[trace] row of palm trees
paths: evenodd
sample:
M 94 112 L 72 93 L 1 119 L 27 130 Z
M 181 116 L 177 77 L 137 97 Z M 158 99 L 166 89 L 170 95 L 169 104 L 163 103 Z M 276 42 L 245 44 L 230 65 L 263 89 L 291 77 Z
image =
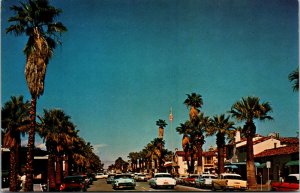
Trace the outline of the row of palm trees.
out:
M 79 131 L 73 123 L 70 116 L 66 115 L 63 110 L 58 109 L 48 110 L 44 109 L 43 116 L 38 116 L 40 121 L 37 124 L 36 131 L 43 139 L 45 143 L 48 155 L 48 164 L 47 173 L 49 181 L 49 186 L 50 190 L 57 190 L 61 183 L 64 176 L 68 176 L 72 172 L 78 172 L 97 171 L 102 169 L 103 165 L 97 155 L 93 151 L 93 146 L 78 135 Z M 17 191 L 17 186 L 18 174 L 20 173 L 19 152 L 21 144 L 21 135 L 25 135 L 30 127 L 29 102 L 24 100 L 23 96 L 16 97 L 12 96 L 10 101 L 6 102 L 2 108 L 1 117 L 3 140 L 2 146 L 10 149 L 10 191 Z M 63 173 L 62 162 L 65 161 L 65 172 Z
M 273 118 L 267 114 L 273 110 L 268 102 L 261 103 L 259 97 L 245 97 L 233 104 L 231 108 L 228 112 L 237 122 L 244 122 L 244 127 L 236 126 L 234 122 L 229 120 L 231 117 L 224 114 L 218 115 L 211 117 L 206 116 L 200 110 L 203 104 L 203 100 L 200 94 L 193 93 L 191 94 L 187 94 L 187 98 L 184 102 L 185 105 L 190 108 L 189 113 L 189 119 L 185 123 L 181 123 L 176 129 L 179 134 L 183 135 L 182 142 L 182 147 L 185 153 L 185 160 L 187 160 L 189 174 L 194 172 L 195 153 L 197 158 L 197 172 L 202 173 L 202 147 L 205 142 L 205 137 L 216 135 L 216 142 L 218 149 L 218 172 L 220 173 L 224 172 L 224 158 L 225 136 L 231 142 L 234 138 L 236 132 L 238 129 L 247 140 L 247 161 L 246 165 L 247 169 L 247 180 L 250 187 L 256 186 L 253 146 L 253 139 L 256 134 L 256 127 L 253 120 L 272 120 Z M 293 84 L 293 91 L 299 91 L 299 67 L 289 74 L 288 78 Z
M 60 22 L 56 21 L 58 17 L 63 11 L 54 7 L 49 4 L 48 0 L 28 0 L 27 4 L 20 1 L 19 6 L 15 5 L 9 8 L 16 14 L 7 20 L 12 23 L 6 30 L 6 33 L 14 33 L 14 35 L 19 36 L 25 35 L 25 36 L 29 37 L 24 49 L 24 53 L 26 57 L 25 76 L 28 88 L 31 95 L 31 101 L 29 113 L 30 117 L 29 119 L 30 123 L 28 134 L 27 156 L 26 171 L 26 176 L 25 191 L 33 191 L 33 153 L 35 141 L 36 121 L 36 109 L 37 99 L 44 93 L 44 82 L 46 73 L 46 69 L 49 62 L 58 43 L 61 45 L 60 38 L 61 33 L 66 32 L 67 28 Z M 12 191 L 16 190 L 12 187 Z
M 232 139 L 237 128 L 234 122 L 230 120 L 230 115 L 226 116 L 225 114 L 218 115 L 211 117 L 206 116 L 200 110 L 203 104 L 203 100 L 200 94 L 193 93 L 191 94 L 187 94 L 187 98 L 183 103 L 190 108 L 189 115 L 190 119 L 185 122 L 180 124 L 176 129 L 179 134 L 183 135 L 182 142 L 182 147 L 185 153 L 185 160 L 187 160 L 189 173 L 194 173 L 195 154 L 197 158 L 197 173 L 202 173 L 202 147 L 205 142 L 205 137 L 216 135 L 216 142 L 218 149 L 218 172 L 220 173 L 224 172 L 224 154 L 225 140 L 226 136 L 230 139 Z M 254 161 L 253 146 L 253 139 L 256 133 L 256 127 L 253 120 L 265 120 L 273 118 L 267 114 L 273 110 L 268 102 L 260 103 L 260 99 L 257 97 L 246 97 L 241 100 L 232 105 L 232 106 L 228 113 L 239 122 L 245 121 L 243 128 L 240 129 L 242 133 L 247 139 L 247 180 L 250 187 L 256 186 Z
M 137 152 L 130 152 L 128 156 L 130 160 L 131 164 L 131 170 L 134 172 L 142 172 L 145 170 L 149 171 L 151 173 L 155 172 L 152 170 L 157 169 L 157 171 L 162 171 L 164 170 L 163 166 L 166 161 L 172 161 L 173 157 L 173 153 L 165 148 L 165 142 L 163 139 L 164 133 L 164 129 L 167 125 L 166 121 L 161 119 L 155 122 L 158 127 L 158 137 L 153 139 L 153 140 L 144 147 L 141 151 Z

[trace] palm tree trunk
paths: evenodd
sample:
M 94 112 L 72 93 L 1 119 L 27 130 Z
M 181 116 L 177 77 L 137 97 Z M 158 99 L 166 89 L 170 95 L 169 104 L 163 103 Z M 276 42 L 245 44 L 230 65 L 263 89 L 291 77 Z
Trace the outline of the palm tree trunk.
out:
M 61 185 L 62 179 L 62 160 L 61 155 L 57 155 L 56 162 L 56 187 L 58 191 L 60 186 Z
M 36 97 L 34 96 L 33 95 L 31 101 L 30 114 L 30 118 L 31 122 L 29 131 L 28 132 L 27 158 L 26 169 L 26 175 L 25 190 L 26 192 L 33 191 L 33 168 L 34 150 L 35 136 L 36 118 Z
M 65 168 L 64 177 L 68 176 L 69 174 L 69 159 L 67 158 L 69 158 L 68 154 L 65 154 L 64 157 L 65 164 Z
M 220 146 L 218 149 L 218 168 L 219 174 L 224 173 L 224 146 Z
M 225 135 L 226 134 L 218 132 L 220 133 L 217 134 L 217 138 L 218 152 L 218 170 L 219 174 L 224 173 L 224 153 L 225 139 Z
M 17 190 L 17 184 L 18 180 L 16 164 L 16 150 L 13 146 L 13 148 L 10 148 L 10 172 L 9 179 L 10 177 L 9 190 L 11 192 L 16 192 Z
M 247 136 L 247 164 L 247 182 L 249 186 L 249 188 L 256 188 L 257 184 L 256 182 L 255 169 L 254 161 L 253 144 L 253 138 L 250 134 L 250 136 Z
M 202 157 L 202 145 L 201 143 L 198 147 L 197 163 L 197 173 L 200 174 L 203 172 L 203 168 Z
M 194 153 L 189 154 L 191 155 L 190 167 L 189 171 L 190 169 L 189 173 L 192 174 L 194 173 L 195 168 L 195 164 Z
M 49 154 L 48 161 L 48 174 L 49 186 L 49 190 L 52 191 L 56 191 L 56 187 L 55 172 L 54 160 L 54 156 L 51 154 Z

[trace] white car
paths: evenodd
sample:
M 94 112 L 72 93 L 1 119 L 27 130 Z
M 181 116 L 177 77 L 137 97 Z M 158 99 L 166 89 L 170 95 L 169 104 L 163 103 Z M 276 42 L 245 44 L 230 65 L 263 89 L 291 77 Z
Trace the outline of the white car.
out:
M 176 180 L 173 178 L 172 178 L 171 174 L 167 173 L 155 173 L 153 179 L 152 177 L 149 181 L 149 184 L 151 188 L 156 188 L 160 187 L 169 188 L 173 189 L 176 185 Z
M 242 179 L 241 175 L 237 174 L 229 173 L 223 173 L 221 174 L 220 174 L 218 179 L 213 179 L 212 182 L 212 189 L 213 191 L 220 190 L 224 191 L 229 190 L 236 190 L 243 191 L 248 189 L 247 181 L 243 180 Z
M 217 176 L 213 174 L 201 174 L 203 175 L 199 176 L 199 178 L 195 180 L 195 186 L 201 188 L 211 187 L 212 185 L 212 181 L 213 179 L 217 179 Z
M 131 174 L 119 174 L 115 176 L 113 182 L 112 180 L 112 185 L 113 189 L 127 188 L 130 188 L 135 189 L 136 183 Z
M 97 173 L 95 177 L 97 179 L 103 179 L 107 178 L 108 175 L 107 175 L 103 173 Z

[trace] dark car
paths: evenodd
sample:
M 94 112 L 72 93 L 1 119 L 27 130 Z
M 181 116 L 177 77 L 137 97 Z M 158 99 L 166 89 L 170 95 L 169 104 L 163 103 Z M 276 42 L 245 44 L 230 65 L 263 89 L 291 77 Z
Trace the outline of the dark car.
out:
M 60 191 L 69 191 L 67 192 L 74 191 L 85 191 L 87 190 L 86 177 L 82 175 L 79 175 L 75 176 L 69 176 L 65 177 L 60 187 Z
M 113 182 L 114 178 L 114 176 L 117 174 L 109 174 L 106 181 L 108 183 L 106 184 L 111 184 Z

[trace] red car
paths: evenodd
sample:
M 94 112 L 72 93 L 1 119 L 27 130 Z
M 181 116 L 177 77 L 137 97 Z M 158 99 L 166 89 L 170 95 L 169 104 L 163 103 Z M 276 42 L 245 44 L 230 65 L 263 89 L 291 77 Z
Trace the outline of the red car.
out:
M 195 186 L 195 180 L 200 176 L 197 174 L 190 174 L 186 179 L 185 177 L 183 184 L 189 186 Z
M 273 191 L 299 191 L 299 174 L 290 174 L 285 180 L 284 182 L 272 182 L 271 185 Z
M 67 192 L 76 191 L 86 191 L 87 189 L 86 177 L 83 175 L 78 175 L 76 176 L 68 176 L 64 178 L 63 182 L 60 187 L 60 191 L 69 191 Z

